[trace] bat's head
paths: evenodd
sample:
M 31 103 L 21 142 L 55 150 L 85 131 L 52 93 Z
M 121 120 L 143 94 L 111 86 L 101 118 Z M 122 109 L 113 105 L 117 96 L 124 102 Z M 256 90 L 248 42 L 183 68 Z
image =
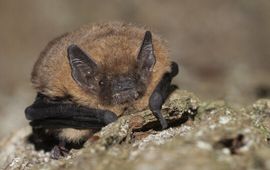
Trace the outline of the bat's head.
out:
M 94 94 L 100 97 L 101 101 L 106 104 L 121 104 L 131 102 L 143 96 L 147 88 L 147 86 L 150 80 L 152 71 L 156 61 L 155 59 L 152 42 L 152 38 L 151 33 L 147 31 L 142 42 L 142 44 L 135 63 L 131 63 L 131 68 L 128 72 L 119 74 L 114 74 L 113 71 L 109 72 L 105 72 L 94 60 L 81 49 L 75 45 L 70 45 L 68 48 L 68 57 L 71 68 L 71 73 L 73 78 L 78 85 L 89 93 Z

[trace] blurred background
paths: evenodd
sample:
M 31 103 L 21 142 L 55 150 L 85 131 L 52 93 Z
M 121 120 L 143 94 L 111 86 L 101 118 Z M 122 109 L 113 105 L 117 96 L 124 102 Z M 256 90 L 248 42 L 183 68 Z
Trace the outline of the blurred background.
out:
M 27 125 L 24 115 L 24 109 L 33 102 L 35 95 L 30 83 L 30 75 L 32 67 L 40 52 L 50 40 L 64 33 L 75 29 L 84 24 L 91 23 L 116 20 L 129 22 L 150 27 L 168 41 L 172 58 L 180 64 L 181 70 L 175 82 L 179 87 L 193 92 L 203 100 L 225 100 L 234 105 L 238 104 L 245 105 L 249 104 L 258 98 L 269 97 L 270 89 L 270 0 L 199 0 L 195 1 L 185 0 L 173 0 L 169 1 L 159 0 L 138 0 L 134 1 L 118 0 L 103 1 L 97 0 L 22 0 L 0 0 L 0 91 L 0 138 L 19 128 Z

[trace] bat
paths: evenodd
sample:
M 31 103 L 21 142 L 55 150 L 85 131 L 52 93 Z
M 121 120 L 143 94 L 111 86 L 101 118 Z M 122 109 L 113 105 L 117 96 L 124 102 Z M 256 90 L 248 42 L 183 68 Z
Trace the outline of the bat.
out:
M 37 96 L 33 104 L 26 108 L 25 113 L 33 129 L 43 129 L 47 134 L 52 134 L 58 138 L 60 142 L 52 149 L 53 159 L 64 155 L 65 150 L 65 143 L 70 142 L 74 143 L 87 140 L 92 135 L 93 131 L 98 130 L 112 122 L 116 121 L 118 117 L 122 116 L 127 110 L 138 111 L 144 110 L 148 107 L 159 121 L 163 130 L 169 126 L 161 113 L 161 108 L 169 94 L 172 79 L 178 74 L 178 65 L 170 59 L 167 46 L 160 37 L 143 28 L 132 25 L 119 22 L 104 23 L 84 26 L 72 32 L 63 35 L 55 39 L 49 43 L 40 55 L 34 66 L 31 77 L 32 83 L 37 92 Z

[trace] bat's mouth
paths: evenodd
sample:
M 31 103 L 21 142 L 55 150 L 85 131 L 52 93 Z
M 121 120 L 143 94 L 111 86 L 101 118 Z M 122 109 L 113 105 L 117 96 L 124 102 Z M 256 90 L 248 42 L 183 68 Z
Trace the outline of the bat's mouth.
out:
M 112 95 L 112 100 L 113 104 L 119 104 L 128 103 L 133 101 L 139 98 L 139 95 L 137 91 L 135 90 L 126 90 L 124 91 L 123 91 L 116 93 Z

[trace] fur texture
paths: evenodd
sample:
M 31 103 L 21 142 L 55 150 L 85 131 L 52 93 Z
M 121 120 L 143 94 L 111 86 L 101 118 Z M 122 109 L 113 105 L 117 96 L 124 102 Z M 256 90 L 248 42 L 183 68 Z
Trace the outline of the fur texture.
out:
M 156 62 L 154 66 L 150 82 L 143 97 L 142 97 L 131 104 L 107 105 L 103 104 L 98 97 L 85 92 L 74 80 L 71 75 L 71 69 L 67 57 L 67 49 L 69 45 L 74 44 L 78 46 L 85 52 L 90 55 L 95 62 L 102 67 L 103 70 L 109 74 L 123 74 L 129 71 L 135 62 L 146 30 L 132 25 L 119 22 L 113 22 L 111 23 L 105 23 L 85 26 L 75 31 L 63 35 L 50 42 L 41 54 L 34 66 L 32 73 L 32 83 L 37 91 L 51 98 L 69 96 L 72 101 L 84 106 L 93 108 L 110 110 L 120 116 L 127 110 L 133 109 L 137 111 L 145 109 L 148 105 L 148 101 L 150 96 L 165 72 L 170 71 L 170 66 L 171 62 L 169 57 L 167 48 L 164 42 L 155 34 L 153 34 L 153 41 L 154 53 L 156 58 Z M 62 129 L 58 137 L 75 142 L 90 135 L 90 131 L 86 130 Z

